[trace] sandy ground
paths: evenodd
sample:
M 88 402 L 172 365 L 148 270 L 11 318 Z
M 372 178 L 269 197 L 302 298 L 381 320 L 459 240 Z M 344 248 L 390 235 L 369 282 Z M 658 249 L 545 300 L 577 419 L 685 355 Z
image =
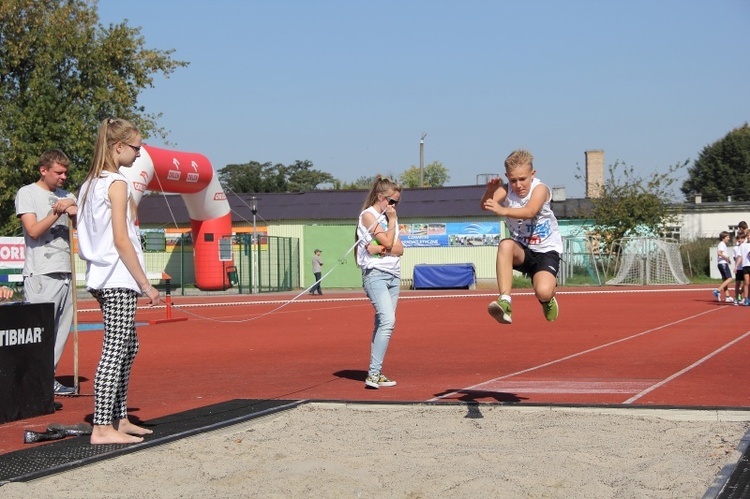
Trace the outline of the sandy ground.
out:
M 740 459 L 740 442 L 750 425 L 748 412 L 481 406 L 373 405 L 312 403 L 280 413 L 25 483 L 11 483 L 0 487 L 0 498 L 54 497 L 59 498 L 104 497 L 138 498 L 169 497 L 211 498 L 216 497 L 393 497 L 416 498 L 449 497 L 558 498 L 701 498 Z

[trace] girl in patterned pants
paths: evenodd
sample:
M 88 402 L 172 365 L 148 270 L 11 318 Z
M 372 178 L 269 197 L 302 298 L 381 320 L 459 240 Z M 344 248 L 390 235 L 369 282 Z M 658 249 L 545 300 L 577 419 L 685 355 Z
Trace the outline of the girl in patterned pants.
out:
M 159 292 L 149 284 L 145 271 L 143 253 L 135 223 L 136 209 L 129 180 L 118 171 L 120 167 L 131 167 L 140 154 L 142 141 L 140 133 L 130 122 L 120 119 L 106 119 L 101 123 L 91 167 L 80 189 L 78 219 L 78 252 L 87 264 L 86 278 L 87 288 L 100 304 L 104 321 L 104 337 L 101 358 L 94 378 L 94 423 L 91 439 L 91 444 L 136 443 L 154 431 L 129 422 L 127 414 L 127 397 L 131 370 L 138 348 L 135 326 L 135 315 L 138 295 L 146 295 L 152 305 L 159 302 Z

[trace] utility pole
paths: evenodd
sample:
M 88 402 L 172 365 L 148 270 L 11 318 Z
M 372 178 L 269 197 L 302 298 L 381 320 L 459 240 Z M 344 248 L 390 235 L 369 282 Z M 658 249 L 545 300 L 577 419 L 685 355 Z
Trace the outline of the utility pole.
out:
M 424 187 L 424 140 L 427 134 L 424 131 L 420 140 L 420 187 Z
M 257 203 L 256 197 L 252 195 L 252 201 L 251 210 L 253 217 L 253 243 L 251 246 L 252 250 L 252 293 L 257 295 L 258 289 L 258 253 L 260 246 L 257 239 L 256 225 Z

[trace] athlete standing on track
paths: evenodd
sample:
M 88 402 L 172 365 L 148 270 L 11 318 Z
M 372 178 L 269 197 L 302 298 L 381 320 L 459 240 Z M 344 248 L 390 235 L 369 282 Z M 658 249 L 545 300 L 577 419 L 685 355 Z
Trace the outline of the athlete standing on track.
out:
M 746 240 L 746 230 L 740 229 L 735 236 L 735 245 L 733 249 L 735 268 L 735 304 L 738 305 L 744 304 L 743 294 L 744 284 L 744 276 L 742 248 Z
M 721 302 L 735 303 L 729 294 L 729 286 L 733 279 L 732 273 L 730 267 L 730 261 L 732 257 L 728 249 L 728 244 L 730 240 L 730 233 L 726 231 L 722 231 L 719 236 L 719 243 L 717 249 L 717 265 L 723 282 L 713 292 L 716 299 Z
M 396 311 L 400 288 L 401 257 L 403 253 L 403 246 L 399 238 L 398 222 L 396 208 L 401 196 L 401 187 L 391 179 L 378 176 L 375 181 L 364 203 L 359 217 L 356 235 L 358 243 L 356 257 L 363 276 L 363 287 L 375 310 L 375 320 L 371 343 L 371 356 L 365 388 L 377 388 L 395 386 L 396 382 L 387 378 L 381 371 L 383 362 L 396 321 Z
M 511 295 L 513 270 L 518 270 L 530 276 L 535 294 L 541 304 L 545 318 L 550 322 L 556 320 L 559 310 L 555 295 L 558 273 L 563 246 L 556 218 L 550 207 L 551 190 L 536 177 L 533 165 L 533 156 L 528 151 L 518 150 L 510 154 L 504 162 L 508 184 L 504 185 L 499 177 L 490 180 L 481 201 L 481 209 L 504 216 L 512 237 L 499 242 L 497 257 L 497 279 L 500 296 L 488 306 L 488 313 L 499 322 L 505 324 L 511 324 Z

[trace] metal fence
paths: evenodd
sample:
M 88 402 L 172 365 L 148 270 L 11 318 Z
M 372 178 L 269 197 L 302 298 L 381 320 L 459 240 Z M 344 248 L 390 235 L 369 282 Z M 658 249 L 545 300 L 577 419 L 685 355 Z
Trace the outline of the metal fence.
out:
M 289 291 L 300 288 L 300 247 L 299 238 L 260 235 L 255 242 L 251 234 L 233 234 L 225 250 L 231 245 L 232 259 L 225 262 L 221 270 L 228 278 L 228 285 L 224 292 L 245 294 L 267 292 Z M 145 247 L 145 258 L 147 274 L 154 275 L 164 272 L 169 275 L 175 294 L 186 294 L 186 290 L 195 287 L 195 266 L 200 264 L 193 261 L 193 249 L 190 234 L 185 235 L 172 241 L 168 241 L 165 247 Z M 85 264 L 79 261 L 76 266 L 81 277 L 85 272 Z
M 237 285 L 240 293 L 250 293 L 288 291 L 300 288 L 300 244 L 297 238 L 260 235 L 254 242 L 252 235 L 240 235 L 240 253 L 234 257 L 237 265 Z

